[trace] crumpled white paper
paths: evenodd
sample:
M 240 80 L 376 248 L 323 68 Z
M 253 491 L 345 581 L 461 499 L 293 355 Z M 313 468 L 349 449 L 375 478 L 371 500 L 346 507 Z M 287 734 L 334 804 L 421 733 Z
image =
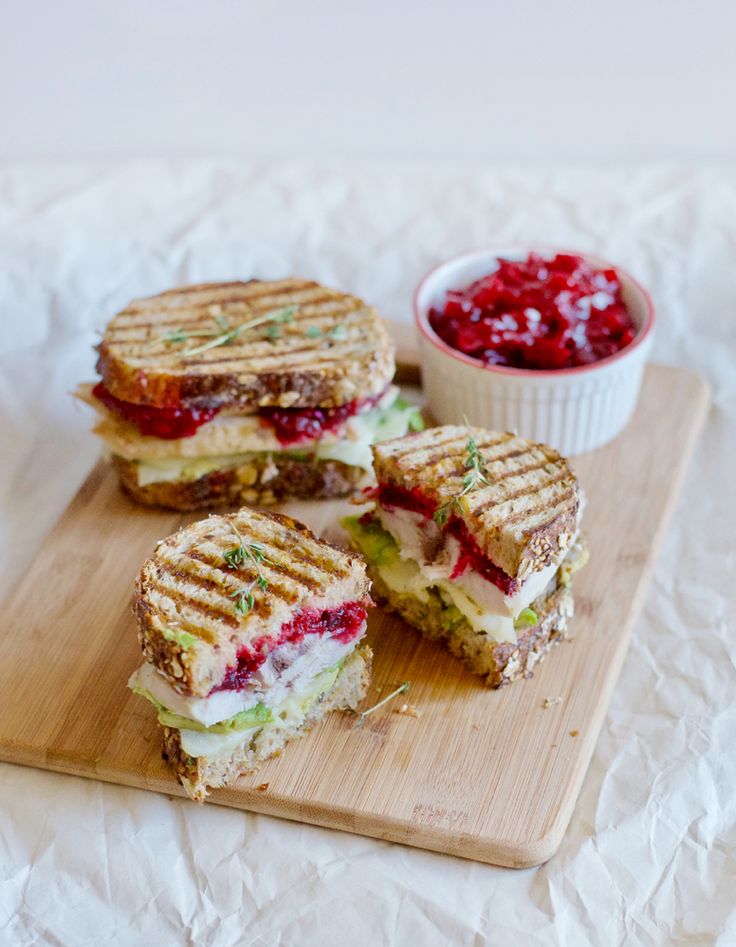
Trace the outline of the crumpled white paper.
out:
M 393 319 L 409 320 L 411 290 L 429 265 L 462 250 L 496 242 L 544 242 L 598 253 L 630 270 L 651 289 L 660 318 L 653 357 L 700 371 L 713 384 L 714 408 L 677 510 L 572 822 L 559 854 L 542 869 L 511 871 L 215 806 L 203 808 L 154 794 L 8 765 L 0 765 L 0 941 L 7 943 L 101 944 L 186 943 L 269 945 L 423 944 L 736 944 L 736 677 L 733 642 L 736 433 L 736 167 L 633 166 L 604 170 L 492 170 L 482 173 L 429 172 L 418 169 L 313 170 L 197 161 L 21 167 L 0 170 L 0 338 L 1 590 L 7 593 L 83 478 L 99 450 L 87 432 L 88 416 L 66 395 L 79 380 L 92 378 L 96 332 L 128 299 L 194 280 L 294 274 L 313 277 L 360 294 Z

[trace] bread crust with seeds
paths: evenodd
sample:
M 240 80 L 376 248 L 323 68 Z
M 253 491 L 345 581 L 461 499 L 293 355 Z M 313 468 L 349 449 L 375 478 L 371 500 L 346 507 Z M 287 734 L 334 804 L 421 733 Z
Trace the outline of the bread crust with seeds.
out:
M 380 394 L 394 375 L 394 349 L 386 327 L 373 308 L 354 296 L 324 287 L 313 281 L 292 278 L 283 280 L 216 283 L 187 286 L 133 301 L 110 321 L 98 349 L 97 369 L 111 394 L 124 401 L 160 407 L 212 407 L 222 405 L 249 407 L 331 407 Z M 297 307 L 292 323 L 280 325 L 276 337 L 269 338 L 264 324 L 244 331 L 229 343 L 187 357 L 181 353 L 209 339 L 190 337 L 177 343 L 162 339 L 168 333 L 181 329 L 190 333 L 198 329 L 213 332 L 219 324 L 231 329 L 256 318 L 289 306 Z
M 460 518 L 485 554 L 509 576 L 520 580 L 552 563 L 568 548 L 576 532 L 580 499 L 578 482 L 565 459 L 548 446 L 531 442 L 510 433 L 494 432 L 472 427 L 446 425 L 375 444 L 372 448 L 376 478 L 380 483 L 389 482 L 410 490 L 418 489 L 439 507 L 459 498 L 452 508 L 452 514 Z M 468 439 L 473 437 L 486 468 L 488 482 L 461 496 L 466 468 Z
M 245 508 L 235 513 L 212 516 L 183 528 L 160 543 L 141 569 L 136 585 L 134 608 L 138 623 L 138 637 L 146 659 L 161 672 L 181 694 L 205 697 L 223 678 L 228 668 L 236 665 L 239 652 L 262 637 L 274 635 L 302 609 L 330 609 L 346 602 L 367 600 L 371 586 L 361 557 L 339 550 L 315 536 L 307 527 L 279 513 L 265 513 Z M 228 567 L 223 554 L 240 543 L 234 526 L 247 544 L 257 543 L 264 558 L 259 563 L 250 558 L 235 568 Z M 254 607 L 245 615 L 237 612 L 233 595 L 253 584 Z M 264 589 L 256 584 L 260 574 L 267 580 Z
M 301 460 L 281 454 L 253 454 L 245 463 L 211 472 L 193 481 L 156 482 L 140 486 L 135 463 L 113 456 L 112 462 L 118 473 L 123 488 L 135 501 L 148 506 L 183 511 L 191 511 L 244 505 L 269 506 L 290 499 L 327 499 L 349 496 L 370 480 L 363 469 L 332 460 L 307 459 Z

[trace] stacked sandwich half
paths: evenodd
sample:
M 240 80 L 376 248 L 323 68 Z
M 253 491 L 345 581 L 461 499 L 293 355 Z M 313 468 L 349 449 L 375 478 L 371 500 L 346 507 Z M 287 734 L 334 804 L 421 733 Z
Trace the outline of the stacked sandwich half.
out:
M 141 503 L 183 510 L 244 503 L 269 504 L 291 497 L 331 497 L 347 495 L 364 483 L 371 470 L 370 445 L 376 440 L 398 436 L 419 423 L 416 410 L 402 401 L 392 383 L 395 354 L 384 324 L 360 299 L 300 279 L 278 281 L 193 285 L 135 301 L 111 320 L 98 349 L 99 383 L 80 387 L 77 394 L 99 412 L 95 432 L 104 440 L 126 490 Z
M 185 528 L 158 544 L 154 555 L 143 566 L 137 583 L 135 608 L 140 642 L 147 662 L 132 675 L 130 686 L 154 705 L 164 732 L 164 752 L 191 798 L 202 800 L 210 787 L 221 786 L 280 750 L 286 741 L 305 732 L 333 709 L 354 709 L 365 694 L 370 671 L 370 649 L 360 643 L 366 631 L 366 608 L 371 604 L 364 564 L 358 557 L 340 552 L 288 517 L 243 509 L 231 515 L 214 515 Z
M 550 647 L 564 636 L 573 607 L 569 578 L 587 558 L 578 538 L 582 506 L 579 486 L 566 461 L 550 448 L 507 434 L 460 426 L 444 426 L 389 441 L 373 447 L 377 485 L 374 511 L 345 521 L 354 545 L 367 559 L 375 597 L 429 637 L 441 639 L 492 687 L 507 683 L 529 672 Z

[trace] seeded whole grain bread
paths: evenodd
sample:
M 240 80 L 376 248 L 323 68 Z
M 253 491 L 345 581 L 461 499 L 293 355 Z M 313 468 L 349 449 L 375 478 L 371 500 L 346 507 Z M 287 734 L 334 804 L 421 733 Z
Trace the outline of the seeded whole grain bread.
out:
M 369 480 L 363 468 L 354 467 L 335 460 L 299 459 L 275 453 L 252 455 L 238 465 L 213 471 L 193 481 L 163 481 L 139 485 L 136 464 L 115 456 L 111 459 L 124 489 L 135 501 L 148 506 L 183 511 L 189 511 L 246 505 L 269 506 L 290 499 L 326 499 L 350 496 Z
M 438 593 L 431 589 L 426 603 L 413 596 L 395 592 L 384 583 L 378 571 L 369 566 L 373 596 L 378 604 L 397 614 L 429 639 L 442 641 L 455 656 L 461 658 L 472 672 L 483 677 L 486 684 L 494 689 L 530 674 L 533 668 L 549 651 L 553 646 L 567 637 L 568 623 L 574 612 L 574 603 L 569 588 L 559 587 L 532 605 L 538 616 L 537 624 L 518 632 L 517 641 L 500 643 L 473 628 L 465 618 L 460 618 L 450 627 L 443 619 L 447 612 Z
M 191 798 L 203 802 L 209 789 L 225 786 L 238 776 L 255 772 L 266 759 L 279 754 L 286 743 L 304 735 L 329 713 L 336 710 L 355 710 L 367 692 L 370 679 L 372 652 L 368 645 L 362 645 L 348 656 L 332 688 L 312 705 L 301 725 L 281 728 L 264 733 L 258 732 L 254 738 L 229 755 L 213 757 L 190 757 L 182 749 L 179 730 L 164 727 L 163 756 L 172 766 L 177 776 Z
M 185 527 L 158 544 L 151 558 L 144 563 L 137 581 L 134 608 L 138 623 L 138 636 L 145 657 L 181 694 L 204 697 L 222 680 L 228 667 L 236 666 L 238 651 L 261 637 L 277 635 L 281 626 L 303 608 L 328 609 L 346 602 L 367 600 L 370 588 L 363 560 L 357 555 L 346 553 L 315 537 L 307 527 L 282 514 L 260 512 L 244 508 L 235 513 L 211 516 Z M 238 533 L 250 551 L 244 562 L 233 569 L 226 564 L 224 553 L 240 545 Z M 237 597 L 242 590 L 252 591 L 253 607 L 244 615 L 236 610 Z M 255 549 L 262 558 L 260 562 L 252 557 Z M 266 584 L 262 589 L 257 582 L 260 575 Z
M 417 488 L 438 506 L 459 497 L 452 512 L 460 518 L 486 555 L 509 576 L 520 580 L 550 564 L 569 546 L 576 532 L 580 499 L 578 483 L 566 460 L 550 447 L 528 441 L 510 433 L 494 432 L 472 427 L 447 425 L 373 444 L 374 470 L 379 483 L 389 482 L 410 490 Z M 466 469 L 468 440 L 473 437 L 486 468 L 487 483 L 461 496 Z
M 187 286 L 133 301 L 110 321 L 98 349 L 97 369 L 107 389 L 120 400 L 159 407 L 212 407 L 222 405 L 249 407 L 329 407 L 380 394 L 394 375 L 394 349 L 385 325 L 374 310 L 356 297 L 301 279 L 292 278 L 283 280 L 216 283 Z M 230 331 L 260 317 L 291 306 L 296 307 L 291 324 L 265 323 L 242 331 L 229 342 L 186 357 L 181 353 L 211 341 L 213 335 L 168 341 L 163 337 L 181 329 L 184 333 Z

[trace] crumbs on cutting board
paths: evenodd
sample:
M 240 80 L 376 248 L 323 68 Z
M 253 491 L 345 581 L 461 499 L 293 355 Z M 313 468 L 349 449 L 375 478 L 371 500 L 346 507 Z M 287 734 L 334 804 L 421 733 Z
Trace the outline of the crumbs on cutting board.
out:
M 553 706 L 563 703 L 563 699 L 560 695 L 555 697 L 549 697 L 545 698 L 543 705 L 544 709 L 548 709 Z
M 260 792 L 264 792 L 265 791 L 269 788 L 269 782 L 265 782 L 260 784 L 256 787 L 256 791 Z
M 580 731 L 577 729 L 574 729 L 568 732 L 571 737 L 576 737 L 578 736 Z
M 416 718 L 421 715 L 421 711 L 413 704 L 404 703 L 393 712 L 402 715 Z

